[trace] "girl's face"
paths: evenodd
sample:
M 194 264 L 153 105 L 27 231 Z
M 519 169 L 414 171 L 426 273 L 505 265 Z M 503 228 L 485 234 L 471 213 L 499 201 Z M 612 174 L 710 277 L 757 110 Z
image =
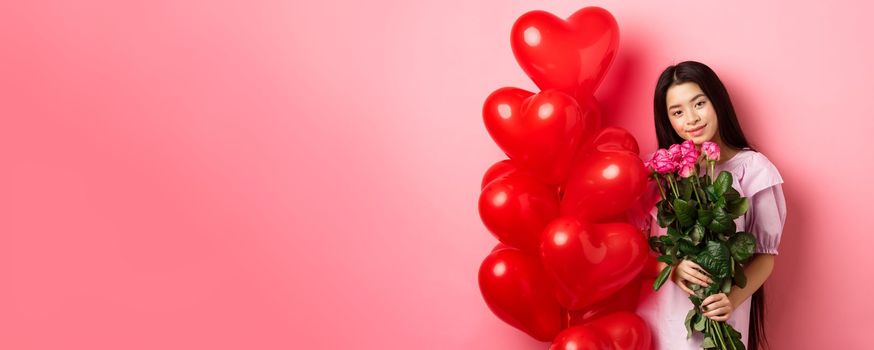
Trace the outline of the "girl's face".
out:
M 692 140 L 697 146 L 706 141 L 713 141 L 721 145 L 718 129 L 717 115 L 709 99 L 700 88 L 698 84 L 693 82 L 686 82 L 670 87 L 667 91 L 666 97 L 668 117 L 676 133 L 686 140 Z

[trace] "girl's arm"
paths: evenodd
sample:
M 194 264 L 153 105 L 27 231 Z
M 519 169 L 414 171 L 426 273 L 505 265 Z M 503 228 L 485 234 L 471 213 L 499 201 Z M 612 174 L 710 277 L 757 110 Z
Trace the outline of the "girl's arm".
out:
M 747 280 L 746 286 L 743 288 L 733 285 L 731 290 L 728 295 L 729 299 L 732 303 L 733 308 L 737 308 L 757 290 L 761 287 L 770 275 L 774 268 L 775 255 L 771 254 L 760 254 L 756 253 L 744 267 L 745 276 Z

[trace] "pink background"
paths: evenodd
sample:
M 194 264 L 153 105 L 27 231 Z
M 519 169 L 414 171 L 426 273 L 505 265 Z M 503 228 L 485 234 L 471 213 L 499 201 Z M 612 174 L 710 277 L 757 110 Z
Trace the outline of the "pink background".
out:
M 775 272 L 769 282 L 769 333 L 774 349 L 858 348 L 869 342 L 874 284 L 870 203 L 874 188 L 866 175 L 873 150 L 872 84 L 874 80 L 871 6 L 849 1 L 766 3 L 750 1 L 607 1 L 549 3 L 530 1 L 299 1 L 3 1 L 0 12 L 0 348 L 7 349 L 407 349 L 541 349 L 545 346 L 498 320 L 483 302 L 475 279 L 479 264 L 496 242 L 480 223 L 476 208 L 482 172 L 502 155 L 486 133 L 480 111 L 485 96 L 502 85 L 536 89 L 513 60 L 508 35 L 515 18 L 537 8 L 565 17 L 585 5 L 600 5 L 615 15 L 622 31 L 619 54 L 597 95 L 610 121 L 635 133 L 645 153 L 655 148 L 650 102 L 657 74 L 667 65 L 689 59 L 704 61 L 719 73 L 730 90 L 747 135 L 781 170 L 790 211 Z

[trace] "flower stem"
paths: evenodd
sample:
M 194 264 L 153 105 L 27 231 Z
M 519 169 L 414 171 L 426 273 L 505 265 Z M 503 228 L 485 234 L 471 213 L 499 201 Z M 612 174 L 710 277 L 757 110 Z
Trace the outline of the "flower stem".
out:
M 716 322 L 714 327 L 716 332 L 717 337 L 719 340 L 720 346 L 722 349 L 729 350 L 727 349 L 725 341 L 723 337 L 722 330 L 723 330 L 721 326 L 718 321 L 714 321 L 712 322 Z
M 668 176 L 669 181 L 673 192 L 675 196 L 675 198 L 679 198 L 680 197 L 677 189 L 675 183 L 675 181 L 672 174 L 669 173 Z
M 662 198 L 662 199 L 666 199 L 666 194 L 664 189 L 661 183 L 661 179 L 657 173 L 656 176 L 656 182 L 659 188 Z
M 725 331 L 726 336 L 729 338 L 729 344 L 733 350 L 738 350 L 736 347 L 732 337 L 732 333 L 728 330 L 728 327 L 731 327 L 726 323 L 728 322 L 723 322 L 723 328 Z
M 697 188 L 696 186 L 693 186 L 693 191 L 697 200 L 700 206 L 701 204 L 702 206 L 701 200 L 698 194 L 698 189 L 701 187 L 700 184 L 697 173 L 693 174 L 693 183 L 697 184 Z

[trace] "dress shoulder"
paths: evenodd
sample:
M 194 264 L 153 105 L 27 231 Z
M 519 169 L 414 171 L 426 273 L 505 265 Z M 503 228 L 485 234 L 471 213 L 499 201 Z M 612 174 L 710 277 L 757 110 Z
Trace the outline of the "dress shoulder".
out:
M 744 188 L 744 195 L 750 197 L 761 191 L 770 187 L 784 182 L 782 176 L 776 166 L 762 152 L 751 151 L 750 157 L 748 157 L 744 166 L 744 172 L 742 184 Z

